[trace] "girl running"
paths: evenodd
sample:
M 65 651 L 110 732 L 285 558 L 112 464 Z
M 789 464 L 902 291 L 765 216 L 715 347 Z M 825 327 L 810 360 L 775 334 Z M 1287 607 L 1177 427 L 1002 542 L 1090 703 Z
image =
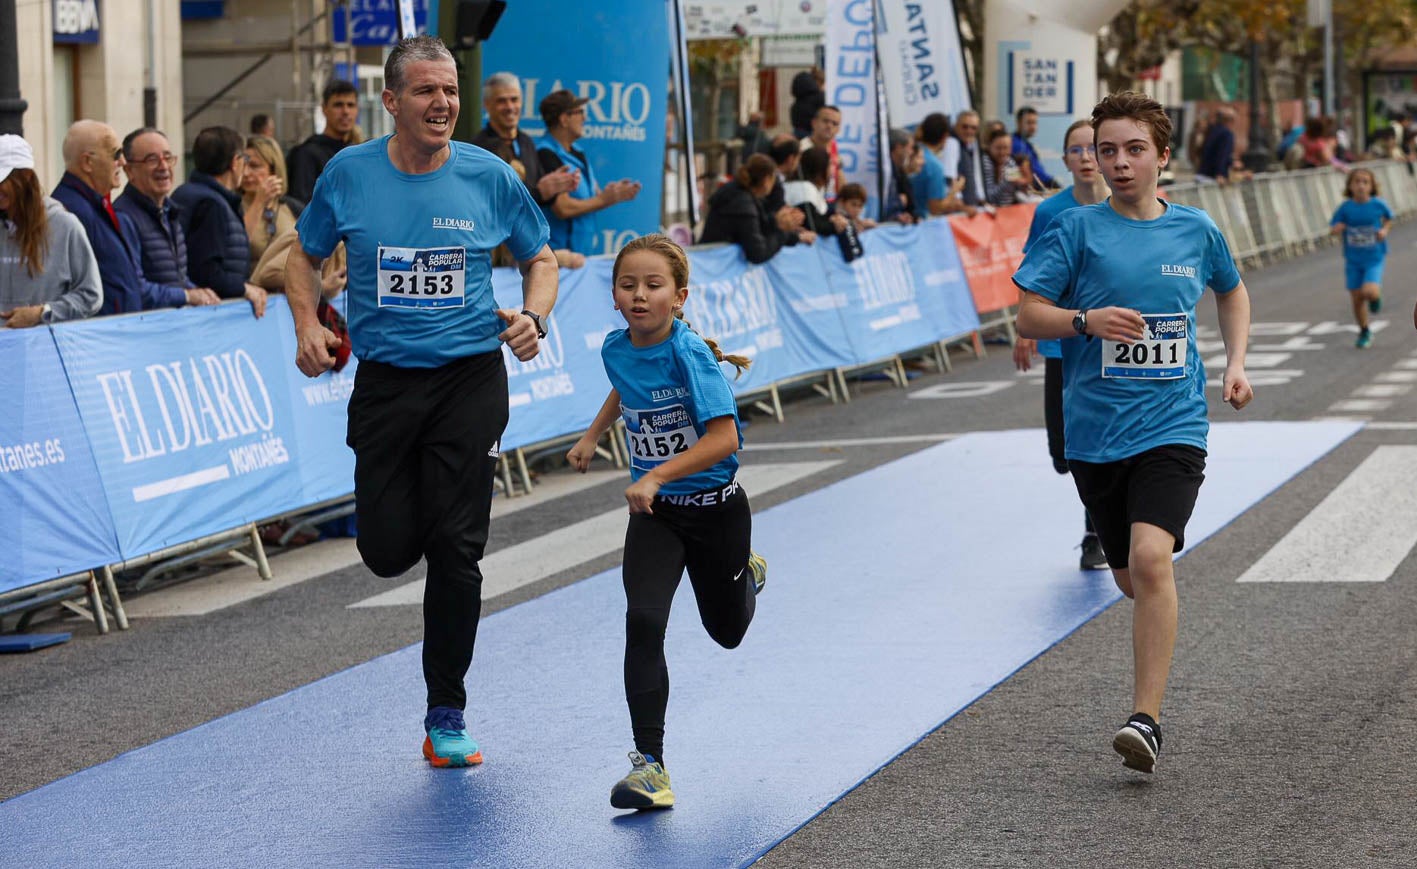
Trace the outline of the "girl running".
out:
M 1344 194 L 1347 199 L 1335 212 L 1331 221 L 1331 233 L 1343 236 L 1346 284 L 1359 332 L 1355 347 L 1364 348 L 1371 346 L 1372 338 L 1369 322 L 1369 313 L 1377 314 L 1382 307 L 1381 282 L 1387 248 L 1386 239 L 1394 214 L 1388 204 L 1380 198 L 1376 178 L 1369 169 L 1357 168 L 1349 172 Z
M 751 518 L 748 497 L 735 479 L 741 436 L 735 400 L 718 362 L 727 360 L 741 372 L 749 363 L 744 357 L 724 356 L 714 343 L 697 335 L 681 317 L 688 294 L 688 261 L 683 249 L 661 233 L 635 238 L 618 253 L 613 269 L 613 300 L 629 327 L 606 336 L 601 353 L 612 389 L 593 423 L 567 455 L 576 471 L 587 471 L 598 441 L 619 415 L 625 421 L 631 453 L 631 485 L 625 492 L 630 514 L 623 561 L 623 580 L 627 601 L 624 678 L 635 746 L 630 773 L 611 789 L 611 806 L 624 809 L 669 808 L 674 802 L 663 754 L 664 723 L 669 691 L 664 636 L 675 591 L 686 566 L 704 626 L 713 639 L 727 649 L 739 645 L 755 613 L 755 601 L 766 580 L 766 561 L 750 550 Z

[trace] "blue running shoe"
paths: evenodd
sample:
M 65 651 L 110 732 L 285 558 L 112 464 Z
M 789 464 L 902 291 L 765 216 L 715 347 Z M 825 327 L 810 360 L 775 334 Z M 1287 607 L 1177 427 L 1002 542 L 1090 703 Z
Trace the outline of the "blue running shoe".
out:
M 628 754 L 633 766 L 631 772 L 613 787 L 610 798 L 611 806 L 620 809 L 662 809 L 673 808 L 674 796 L 671 789 L 669 776 L 660 763 L 654 761 L 653 757 L 642 755 L 635 750 Z
M 752 577 L 755 593 L 761 593 L 765 585 L 766 580 L 767 564 L 766 559 L 754 552 L 750 551 L 748 565 L 748 569 Z
M 1358 349 L 1365 349 L 1371 346 L 1373 340 L 1371 330 L 1366 328 L 1361 330 L 1355 344 Z
M 439 768 L 460 767 L 480 764 L 484 761 L 478 745 L 470 736 L 466 729 L 462 711 L 448 707 L 435 707 L 429 711 L 425 719 L 426 737 L 422 747 L 422 753 L 432 766 Z
M 1370 313 L 1376 314 L 1381 312 L 1382 306 L 1382 297 L 1380 294 L 1377 298 L 1369 300 L 1367 304 Z

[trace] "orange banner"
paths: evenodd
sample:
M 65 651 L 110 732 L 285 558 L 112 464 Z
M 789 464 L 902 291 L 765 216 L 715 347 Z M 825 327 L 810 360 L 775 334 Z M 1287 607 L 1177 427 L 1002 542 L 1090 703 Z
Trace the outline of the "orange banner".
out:
M 981 315 L 1018 304 L 1019 292 L 1011 278 L 1023 259 L 1023 248 L 1037 203 L 1027 203 L 1000 208 L 992 214 L 981 212 L 971 217 L 956 215 L 949 218 L 965 273 L 977 310 Z

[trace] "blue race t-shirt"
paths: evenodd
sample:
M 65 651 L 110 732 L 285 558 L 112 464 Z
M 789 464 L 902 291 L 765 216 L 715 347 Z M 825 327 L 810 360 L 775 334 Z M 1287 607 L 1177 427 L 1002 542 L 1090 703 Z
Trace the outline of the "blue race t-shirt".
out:
M 944 165 L 939 158 L 930 148 L 922 144 L 921 148 L 924 158 L 922 170 L 911 178 L 915 203 L 915 212 L 917 217 L 923 219 L 932 215 L 928 208 L 930 200 L 945 199 L 947 190 Z
M 1118 461 L 1166 444 L 1188 444 L 1205 450 L 1208 430 L 1204 367 L 1197 350 L 1195 308 L 1207 286 L 1225 294 L 1241 283 L 1226 241 L 1212 220 L 1202 210 L 1170 203 L 1159 219 L 1135 222 L 1116 213 L 1108 201 L 1063 212 L 1030 250 L 1013 279 L 1021 289 L 1038 294 L 1065 308 L 1087 310 L 1117 305 L 1141 311 L 1147 322 L 1148 337 L 1134 345 L 1083 336 L 1063 338 L 1066 457 L 1094 463 Z
M 498 335 L 506 327 L 496 315 L 491 279 L 491 251 L 504 241 L 518 261 L 532 258 L 547 243 L 548 229 L 540 210 L 508 163 L 478 147 L 454 140 L 446 163 L 425 175 L 397 171 L 387 155 L 389 136 L 340 150 L 326 165 L 297 224 L 301 245 L 309 254 L 326 258 L 343 239 L 348 255 L 348 320 L 354 354 L 360 359 L 413 368 L 433 368 L 467 356 L 499 349 Z
M 1387 252 L 1387 241 L 1378 239 L 1377 233 L 1381 228 L 1384 220 L 1392 221 L 1394 215 L 1387 203 L 1380 198 L 1372 197 L 1365 204 L 1346 199 L 1336 210 L 1331 220 L 1330 226 L 1342 223 L 1346 227 L 1343 234 L 1345 259 L 1349 262 L 1362 265 L 1373 265 L 1383 261 Z
M 631 456 L 631 478 L 638 481 L 646 472 L 692 447 L 707 430 L 708 420 L 732 415 L 741 446 L 742 440 L 735 398 L 718 362 L 704 340 L 681 321 L 674 320 L 669 338 L 649 347 L 634 347 L 627 329 L 608 333 L 600 351 L 609 380 L 619 395 Z M 690 494 L 726 485 L 734 479 L 739 463 L 735 452 L 706 470 L 667 483 L 659 490 L 664 494 Z
M 1073 185 L 1045 199 L 1037 205 L 1023 249 L 1025 255 L 1036 241 L 1043 236 L 1057 215 L 1080 204 L 1075 198 Z M 1045 358 L 1062 359 L 1061 339 L 1042 339 L 1037 342 L 1038 353 Z

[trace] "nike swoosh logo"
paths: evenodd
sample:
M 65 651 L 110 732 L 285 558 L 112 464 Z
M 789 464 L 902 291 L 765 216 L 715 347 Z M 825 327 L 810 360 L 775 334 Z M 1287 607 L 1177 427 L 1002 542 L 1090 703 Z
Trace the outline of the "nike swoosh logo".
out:
M 746 566 L 738 572 L 733 578 L 735 582 L 741 579 L 743 575 L 746 570 Z

